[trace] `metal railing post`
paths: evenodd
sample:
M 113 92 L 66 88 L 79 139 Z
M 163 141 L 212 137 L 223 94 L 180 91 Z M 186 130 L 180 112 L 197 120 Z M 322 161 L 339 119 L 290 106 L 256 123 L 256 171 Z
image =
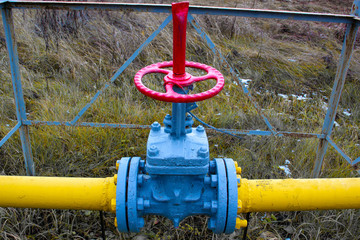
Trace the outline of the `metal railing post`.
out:
M 10 64 L 12 81 L 15 100 L 17 116 L 18 123 L 22 124 L 19 129 L 25 164 L 27 175 L 35 175 L 35 171 L 32 154 L 29 133 L 28 127 L 22 123 L 27 120 L 26 114 L 26 110 L 24 98 L 22 90 L 20 70 L 19 69 L 19 62 L 14 29 L 12 10 L 5 7 L 1 9 L 4 28 L 9 59 Z
M 358 25 L 357 21 L 353 21 L 353 23 L 347 25 L 346 32 L 340 57 L 339 61 L 332 91 L 329 103 L 329 108 L 328 108 L 321 133 L 325 135 L 325 138 L 321 139 L 318 146 L 314 166 L 311 177 L 313 178 L 317 178 L 321 171 L 324 159 L 328 145 L 327 137 L 331 135 L 336 115 L 336 113 L 345 81 L 350 62 L 359 25 Z M 358 16 L 358 8 L 360 4 L 360 0 L 355 0 L 353 5 L 351 14 L 357 16 Z

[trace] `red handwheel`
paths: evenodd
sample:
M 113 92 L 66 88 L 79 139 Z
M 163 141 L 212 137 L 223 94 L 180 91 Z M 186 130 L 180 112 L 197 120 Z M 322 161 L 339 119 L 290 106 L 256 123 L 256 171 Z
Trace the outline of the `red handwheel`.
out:
M 188 73 L 183 74 L 183 76 L 176 76 L 172 70 L 164 69 L 169 67 L 173 67 L 173 62 L 171 61 L 169 62 L 162 62 L 150 65 L 144 68 L 137 72 L 134 79 L 135 85 L 139 91 L 145 95 L 158 100 L 168 102 L 184 103 L 201 101 L 212 97 L 218 94 L 222 89 L 224 85 L 224 79 L 222 75 L 219 71 L 212 67 L 208 66 L 204 64 L 193 62 L 185 62 L 185 67 L 195 68 L 203 70 L 207 72 L 207 74 L 203 76 L 193 76 Z M 195 94 L 191 94 L 187 95 L 178 93 L 173 90 L 173 86 L 177 86 L 181 88 L 187 87 L 197 82 L 203 81 L 211 79 L 216 80 L 216 84 L 214 87 L 207 91 Z M 143 76 L 151 73 L 162 73 L 167 75 L 164 78 L 165 93 L 161 93 L 150 89 L 145 86 L 142 81 Z
M 185 61 L 186 39 L 186 29 L 187 17 L 189 6 L 189 2 L 172 3 L 173 29 L 173 61 L 153 64 L 142 69 L 136 74 L 134 79 L 135 85 L 139 91 L 145 95 L 161 101 L 183 103 L 201 101 L 212 97 L 218 94 L 222 89 L 224 85 L 224 79 L 221 73 L 214 68 L 200 63 Z M 207 80 L 214 79 L 216 80 L 216 85 L 209 90 L 201 93 L 193 94 L 178 93 L 174 91 L 173 87 L 176 86 L 180 88 L 188 87 L 194 83 Z M 165 93 L 157 92 L 146 87 L 142 81 L 143 76 L 152 73 L 162 73 L 167 75 L 164 78 Z M 208 73 L 203 76 L 193 76 L 185 72 L 185 67 L 194 68 L 206 71 Z M 164 69 L 171 67 L 173 70 Z

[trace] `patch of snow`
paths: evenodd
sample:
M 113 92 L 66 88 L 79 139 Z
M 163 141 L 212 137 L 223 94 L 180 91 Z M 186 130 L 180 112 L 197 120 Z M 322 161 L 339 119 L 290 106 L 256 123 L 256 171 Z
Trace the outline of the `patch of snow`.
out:
M 307 94 L 302 95 L 298 95 L 292 94 L 290 95 L 297 100 L 307 100 L 312 98 L 307 97 Z M 289 97 L 288 95 L 282 94 L 278 94 L 278 96 L 284 98 L 284 99 L 288 99 Z
M 339 127 L 341 125 L 335 121 L 334 120 L 334 125 L 335 127 Z
M 240 80 L 243 86 L 244 85 L 247 89 L 249 86 L 249 82 L 253 81 L 250 79 L 240 79 Z M 235 84 L 238 85 L 238 83 L 234 81 Z
M 284 99 L 288 99 L 288 96 L 284 94 L 278 94 L 278 96 L 284 98 Z
M 302 95 L 304 96 L 298 95 L 296 95 L 292 94 L 292 96 L 298 100 L 307 100 L 312 98 L 308 98 L 307 95 L 307 94 Z
M 249 84 L 249 82 L 253 81 L 250 79 L 241 79 L 241 82 L 244 84 Z
M 288 59 L 288 61 L 292 62 L 296 62 L 298 60 L 292 59 Z
M 218 113 L 215 115 L 219 116 L 223 114 L 222 113 Z
M 324 102 L 322 102 L 322 104 L 321 108 L 326 111 L 328 110 L 328 104 Z
M 291 163 L 287 158 L 285 161 L 285 165 L 287 165 L 291 164 Z
M 350 114 L 350 109 L 347 109 L 343 111 L 343 114 L 347 116 L 353 115 L 352 114 L 351 112 Z
M 5 125 L 8 127 L 11 125 L 7 124 Z
M 285 172 L 286 176 L 291 177 L 291 172 L 288 166 L 289 165 L 281 165 L 283 166 L 279 166 L 279 169 L 283 170 Z

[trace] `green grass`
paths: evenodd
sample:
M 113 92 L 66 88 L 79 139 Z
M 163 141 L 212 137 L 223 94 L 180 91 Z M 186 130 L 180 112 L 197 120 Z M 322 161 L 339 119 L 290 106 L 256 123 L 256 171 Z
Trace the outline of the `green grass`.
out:
M 65 12 L 22 11 L 16 10 L 15 23 L 24 94 L 29 120 L 71 121 L 82 108 L 167 16 L 163 15 L 127 12 L 82 12 L 75 25 L 64 24 L 72 18 Z M 342 41 L 343 25 L 318 23 L 242 18 L 195 16 L 225 57 L 238 69 L 242 78 L 251 80 L 249 87 L 252 94 L 276 129 L 280 131 L 312 132 L 320 133 L 326 112 L 323 108 L 324 97 L 329 98 Z M 126 156 L 145 156 L 148 130 L 136 130 L 37 126 L 29 129 L 37 174 L 44 176 L 64 176 L 105 177 L 115 174 L 115 161 Z M 208 132 L 211 158 L 228 157 L 237 161 L 243 170 L 242 176 L 250 179 L 285 178 L 285 174 L 278 166 L 289 160 L 293 179 L 310 177 L 318 143 L 318 139 L 305 139 L 251 136 L 239 140 L 230 136 Z M 137 91 L 132 81 L 136 72 L 143 67 L 156 62 L 172 60 L 172 29 L 169 25 L 139 56 L 129 67 L 93 105 L 80 120 L 86 122 L 149 124 L 155 121 L 162 122 L 163 117 L 171 111 L 171 105 L 145 97 Z M 248 232 L 250 239 L 273 235 L 278 239 L 359 239 L 360 214 L 358 210 L 338 211 L 263 213 L 253 213 Z M 98 239 L 101 235 L 98 212 L 79 211 L 0 209 L 0 239 Z M 219 128 L 254 129 L 267 130 L 266 126 L 239 86 L 189 24 L 188 28 L 187 59 L 204 63 L 213 66 L 222 72 L 226 81 L 225 89 L 217 96 L 201 103 L 194 113 L 206 122 Z M 359 97 L 360 56 L 357 42 L 338 112 L 337 121 L 341 126 L 334 129 L 333 138 L 349 156 L 354 158 L 360 155 L 359 140 L 359 122 L 360 118 Z M 173 228 L 169 220 L 158 217 L 147 217 L 146 225 L 140 234 L 119 234 L 113 225 L 114 214 L 106 214 L 107 238 L 112 239 L 237 239 L 242 237 L 241 229 L 230 235 L 213 235 L 206 227 L 206 217 L 191 217 L 183 221 L 178 229 Z M 348 13 L 352 1 L 341 4 L 335 1 L 252 1 L 248 0 L 236 3 L 232 1 L 212 2 L 195 1 L 191 4 L 214 5 L 306 11 Z M 0 49 L 0 76 L 2 80 L 0 87 L 0 139 L 17 123 L 6 49 L 3 45 Z M 0 173 L 8 175 L 25 175 L 22 152 L 19 136 L 15 134 L 0 150 Z M 355 173 L 336 151 L 329 147 L 321 177 L 357 177 Z M 277 94 L 306 94 L 312 98 L 302 102 L 294 98 L 284 99 Z M 51 25 L 50 17 L 64 23 L 61 27 Z M 148 81 L 152 86 L 161 81 L 152 76 Z M 342 110 L 351 108 L 351 116 L 344 115 Z M 207 88 L 206 84 L 198 89 Z

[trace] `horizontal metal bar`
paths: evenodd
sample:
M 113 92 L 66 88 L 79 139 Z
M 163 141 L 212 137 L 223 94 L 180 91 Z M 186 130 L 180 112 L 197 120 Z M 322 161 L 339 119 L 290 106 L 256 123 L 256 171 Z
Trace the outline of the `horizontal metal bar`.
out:
M 243 17 L 266 18 L 280 19 L 323 22 L 346 23 L 351 23 L 355 20 L 354 16 L 349 15 L 337 14 L 302 12 L 289 11 L 267 10 L 257 9 L 235 8 L 210 7 L 206 6 L 190 6 L 189 11 L 190 14 L 210 15 L 221 15 Z M 171 13 L 171 5 L 157 4 L 121 3 L 109 2 L 70 2 L 36 1 L 7 1 L 1 4 L 1 7 L 17 8 L 24 9 L 51 9 L 74 10 L 121 10 L 143 12 Z
M 71 122 L 47 121 L 41 121 L 27 120 L 22 124 L 29 126 L 45 126 L 43 125 L 52 126 L 58 126 L 81 127 L 92 127 L 113 128 L 136 129 L 149 129 L 152 127 L 149 125 L 129 124 L 107 123 L 80 122 L 73 124 Z M 267 136 L 271 136 L 303 138 L 324 138 L 324 135 L 320 134 L 310 133 L 284 132 L 279 132 L 275 136 L 271 131 L 253 130 L 248 130 L 226 129 L 222 128 L 221 130 L 230 132 L 234 134 L 241 135 L 250 135 Z M 206 128 L 207 131 L 212 132 L 216 132 L 214 129 Z
M 85 122 L 81 122 L 72 124 L 71 122 L 47 121 L 40 121 L 28 120 L 23 122 L 24 125 L 31 126 L 42 126 L 46 125 L 49 126 L 59 126 L 80 127 L 94 127 L 111 128 L 115 128 L 134 129 L 151 129 L 150 125 L 127 124 L 109 123 L 101 123 Z
M 248 135 L 267 136 L 287 137 L 302 138 L 318 138 L 320 139 L 325 138 L 325 134 L 306 133 L 292 132 L 280 131 L 276 133 L 275 134 L 270 131 L 256 130 L 243 130 L 229 129 L 225 129 L 221 128 L 220 130 L 226 131 L 237 135 Z M 207 131 L 211 131 L 212 132 L 216 130 L 211 129 L 207 129 Z
M 318 13 L 308 12 L 282 11 L 274 10 L 252 9 L 240 8 L 227 8 L 209 7 L 195 6 L 190 8 L 189 12 L 192 14 L 218 15 L 234 16 L 241 17 L 263 18 L 278 19 L 294 20 L 307 21 L 327 22 L 342 23 L 351 23 L 355 17 L 341 14 Z
M 347 162 L 351 165 L 353 165 L 352 162 L 353 162 L 351 158 L 338 146 L 336 144 L 330 137 L 331 136 L 327 136 L 326 139 L 329 143 L 340 155 L 344 157 Z
M 21 122 L 18 122 L 9 132 L 9 133 L 5 135 L 5 136 L 0 142 L 0 147 L 16 132 L 21 126 Z

